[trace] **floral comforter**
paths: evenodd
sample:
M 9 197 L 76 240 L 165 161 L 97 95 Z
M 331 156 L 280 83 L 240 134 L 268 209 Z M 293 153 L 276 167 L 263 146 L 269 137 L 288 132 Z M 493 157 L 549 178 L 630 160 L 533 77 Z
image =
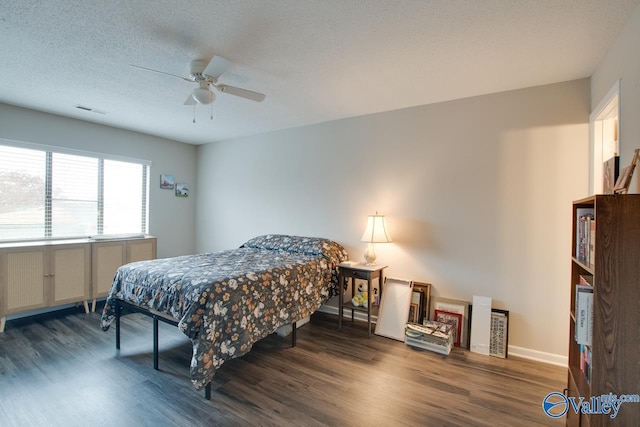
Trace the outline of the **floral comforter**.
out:
M 113 301 L 117 299 L 169 315 L 177 320 L 179 329 L 191 339 L 193 346 L 190 375 L 196 389 L 200 389 L 210 382 L 218 368 L 227 360 L 241 356 L 249 352 L 255 342 L 272 333 L 278 328 L 309 316 L 332 296 L 337 295 L 338 279 L 337 265 L 347 259 L 347 253 L 341 245 L 326 239 L 279 235 L 264 235 L 250 240 L 238 249 L 132 263 L 118 269 L 102 315 L 102 327 L 106 331 L 116 316 Z

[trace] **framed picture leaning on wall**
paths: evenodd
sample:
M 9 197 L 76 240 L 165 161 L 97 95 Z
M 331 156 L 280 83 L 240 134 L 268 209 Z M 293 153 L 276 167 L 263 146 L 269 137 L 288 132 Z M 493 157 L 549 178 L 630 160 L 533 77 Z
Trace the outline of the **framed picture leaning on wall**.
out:
M 435 316 L 435 309 L 452 313 L 457 313 L 462 315 L 461 329 L 461 333 L 459 342 L 459 346 L 463 348 L 469 348 L 471 315 L 471 303 L 467 301 L 453 299 L 440 297 L 433 297 L 432 300 L 430 310 L 430 320 L 437 320 Z
M 634 154 L 630 165 L 622 169 L 618 178 L 616 181 L 614 189 L 614 193 L 619 194 L 623 194 L 627 193 L 630 185 L 634 170 L 639 159 L 640 149 L 634 150 Z
M 418 308 L 418 314 L 416 323 L 422 323 L 428 319 L 430 307 L 431 297 L 431 284 L 427 283 L 419 282 L 413 282 L 413 287 L 414 297 L 418 292 L 418 298 L 420 298 L 422 302 Z M 412 305 L 414 302 L 414 298 L 412 295 Z
M 613 194 L 615 185 L 617 181 L 619 174 L 619 156 L 614 156 L 609 159 L 603 163 L 603 194 Z
M 493 356 L 503 358 L 507 358 L 508 354 L 508 331 L 509 311 L 493 308 L 491 314 L 490 341 L 490 355 Z
M 435 321 L 443 323 L 452 325 L 453 333 L 453 342 L 454 346 L 460 347 L 461 341 L 462 328 L 463 318 L 462 314 L 445 311 L 436 309 L 434 312 Z

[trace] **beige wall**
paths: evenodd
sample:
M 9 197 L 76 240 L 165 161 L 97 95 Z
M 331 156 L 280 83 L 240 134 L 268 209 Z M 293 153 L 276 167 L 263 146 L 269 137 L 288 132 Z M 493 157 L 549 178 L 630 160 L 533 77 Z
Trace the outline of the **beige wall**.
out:
M 201 146 L 198 150 L 198 176 L 199 194 L 196 218 L 198 252 L 236 247 L 251 237 L 268 232 L 329 237 L 345 245 L 353 259 L 361 260 L 365 245 L 359 241 L 368 215 L 377 211 L 386 214 L 394 243 L 376 246 L 380 262 L 389 264 L 388 275 L 433 283 L 435 295 L 471 300 L 473 295 L 491 296 L 495 307 L 511 310 L 510 345 L 524 354 L 562 361 L 567 351 L 570 269 L 571 201 L 588 193 L 588 151 L 589 79 L 580 80 L 359 117 Z
M 149 227 L 150 233 L 158 237 L 158 257 L 166 257 L 194 253 L 195 231 L 194 226 L 195 208 L 196 150 L 195 146 L 138 133 L 30 110 L 4 104 L 0 104 L 0 138 L 114 155 L 148 160 L 152 160 L 149 201 L 150 207 Z M 187 198 L 177 198 L 172 191 L 159 189 L 159 177 L 161 173 L 173 174 L 177 180 L 191 184 L 191 196 Z
M 619 121 L 620 131 L 619 137 L 620 147 L 620 160 L 621 168 L 629 165 L 632 159 L 634 149 L 640 148 L 640 90 L 640 56 L 638 52 L 638 42 L 640 38 L 640 6 L 638 6 L 633 13 L 610 48 L 591 79 L 591 105 L 594 109 L 615 83 L 620 78 L 620 117 Z M 630 187 L 629 192 L 636 193 L 640 192 L 640 171 L 636 170 Z

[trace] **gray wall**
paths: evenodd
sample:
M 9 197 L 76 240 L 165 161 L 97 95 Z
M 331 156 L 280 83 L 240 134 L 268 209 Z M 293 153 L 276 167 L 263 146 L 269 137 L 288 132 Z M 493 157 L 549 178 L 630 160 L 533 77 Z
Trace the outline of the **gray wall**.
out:
M 393 243 L 376 245 L 380 263 L 389 264 L 388 276 L 433 283 L 435 295 L 471 300 L 473 295 L 491 296 L 495 307 L 511 310 L 511 351 L 562 363 L 566 359 L 569 301 L 571 221 L 571 201 L 588 195 L 588 159 L 589 79 L 580 80 L 359 117 L 239 139 L 198 146 L 198 171 L 199 195 L 196 215 L 197 251 L 234 248 L 253 236 L 265 233 L 283 233 L 329 237 L 347 246 L 352 259 L 361 260 L 365 245 L 359 241 L 368 215 L 377 211 L 386 214 Z
M 619 78 L 620 82 L 620 113 L 619 122 L 620 162 L 621 168 L 629 165 L 632 159 L 634 149 L 640 148 L 640 87 L 640 56 L 638 52 L 638 42 L 640 38 L 640 4 L 635 10 L 608 51 L 598 68 L 591 79 L 591 108 L 596 107 Z M 640 171 L 636 170 L 629 189 L 629 193 L 640 193 Z
M 149 228 L 151 234 L 158 237 L 158 257 L 166 257 L 193 253 L 195 246 L 195 229 L 194 224 L 196 192 L 196 154 L 198 149 L 194 146 L 138 133 L 30 110 L 4 104 L 0 104 L 0 138 L 88 151 L 148 160 L 152 160 L 149 202 L 150 206 Z M 187 198 L 175 198 L 174 191 L 159 189 L 159 177 L 161 173 L 173 174 L 178 181 L 190 184 L 191 195 Z

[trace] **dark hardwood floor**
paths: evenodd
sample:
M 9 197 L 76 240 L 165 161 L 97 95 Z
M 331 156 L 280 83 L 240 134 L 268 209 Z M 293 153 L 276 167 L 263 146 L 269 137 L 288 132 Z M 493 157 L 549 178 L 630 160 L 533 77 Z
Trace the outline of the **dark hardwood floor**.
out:
M 160 371 L 152 370 L 152 319 L 139 314 L 126 315 L 122 321 L 122 350 L 116 353 L 113 328 L 104 333 L 99 326 L 99 313 L 85 314 L 73 308 L 53 314 L 9 321 L 4 334 L 0 334 L 0 426 L 395 426 L 490 426 L 563 425 L 563 420 L 552 420 L 543 413 L 540 402 L 548 392 L 564 390 L 566 369 L 513 357 L 506 360 L 474 354 L 457 348 L 447 357 L 426 351 L 415 350 L 400 342 L 377 336 L 366 338 L 366 322 L 345 322 L 342 332 L 337 330 L 337 316 L 318 313 L 313 316 L 311 322 L 298 330 L 298 345 L 291 349 L 289 339 L 273 335 L 257 343 L 248 355 L 226 363 L 217 373 L 213 383 L 212 401 L 205 400 L 203 391 L 195 391 L 189 380 L 191 342 L 174 327 L 160 323 Z

